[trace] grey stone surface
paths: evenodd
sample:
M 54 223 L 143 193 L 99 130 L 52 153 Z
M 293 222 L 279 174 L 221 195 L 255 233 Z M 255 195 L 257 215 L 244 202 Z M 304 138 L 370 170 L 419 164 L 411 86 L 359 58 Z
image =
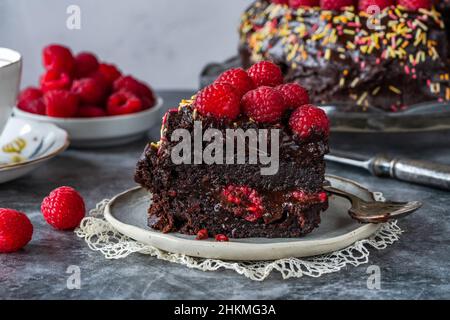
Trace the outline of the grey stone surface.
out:
M 280 275 L 275 273 L 264 282 L 254 282 L 231 271 L 202 272 L 137 254 L 121 260 L 105 260 L 101 254 L 89 250 L 85 243 L 70 232 L 57 232 L 45 223 L 39 211 L 40 200 L 53 188 L 63 185 L 73 186 L 81 192 L 90 208 L 104 198 L 108 198 L 134 185 L 132 177 L 135 163 L 145 145 L 147 138 L 130 145 L 106 149 L 88 150 L 69 150 L 27 177 L 0 186 L 0 207 L 9 207 L 27 212 L 35 227 L 34 240 L 23 250 L 14 254 L 0 255 L 0 299 L 9 299 L 197 299 L 400 299 L 404 298 L 421 299 L 450 298 L 449 269 L 450 193 L 391 180 L 372 177 L 356 169 L 329 164 L 328 172 L 355 180 L 375 191 L 382 191 L 390 198 L 397 200 L 419 200 L 425 202 L 422 210 L 398 223 L 405 232 L 399 242 L 381 251 L 371 250 L 370 263 L 359 267 L 349 266 L 341 271 L 318 278 L 308 278 L 282 280 Z M 450 133 L 438 133 L 425 138 L 412 135 L 402 135 L 396 138 L 388 135 L 334 135 L 332 145 L 343 149 L 358 149 L 362 154 L 382 151 L 411 157 L 436 160 L 450 164 Z M 366 284 L 368 276 L 367 267 L 373 264 L 381 267 L 381 290 L 369 290 Z M 69 276 L 66 271 L 71 264 L 81 268 L 81 290 L 67 290 L 66 282 Z M 189 96 L 188 92 L 165 92 L 166 107 L 174 106 L 181 97 Z M 158 127 L 151 131 L 151 139 L 157 139 Z

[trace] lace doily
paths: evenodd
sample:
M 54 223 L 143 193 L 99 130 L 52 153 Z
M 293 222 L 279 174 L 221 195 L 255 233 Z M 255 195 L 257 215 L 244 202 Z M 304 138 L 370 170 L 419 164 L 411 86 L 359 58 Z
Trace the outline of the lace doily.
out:
M 206 271 L 215 271 L 222 268 L 232 270 L 253 280 L 260 281 L 264 280 L 274 271 L 280 272 L 284 280 L 293 277 L 299 278 L 303 276 L 318 277 L 329 273 L 336 272 L 348 265 L 358 266 L 369 262 L 370 247 L 380 250 L 397 241 L 403 231 L 397 226 L 397 221 L 393 221 L 383 224 L 376 234 L 370 238 L 359 241 L 344 249 L 328 254 L 307 258 L 290 258 L 273 261 L 249 262 L 238 261 L 234 262 L 211 259 L 196 258 L 180 254 L 169 253 L 131 239 L 115 230 L 103 217 L 104 209 L 110 200 L 102 200 L 90 213 L 88 217 L 84 218 L 79 227 L 75 231 L 76 235 L 86 241 L 90 249 L 101 252 L 108 259 L 121 259 L 137 252 L 155 257 L 159 259 L 184 265 L 190 268 Z M 374 193 L 379 202 L 385 200 L 380 193 Z

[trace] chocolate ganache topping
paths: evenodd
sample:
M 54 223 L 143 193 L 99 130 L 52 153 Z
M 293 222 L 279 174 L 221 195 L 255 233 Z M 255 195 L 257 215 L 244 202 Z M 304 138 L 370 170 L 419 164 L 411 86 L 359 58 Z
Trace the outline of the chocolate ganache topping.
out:
M 441 13 L 435 8 L 430 10 L 420 9 L 415 13 L 399 6 L 388 7 L 375 16 L 362 11 L 358 12 L 352 7 L 348 7 L 343 11 L 328 11 L 317 8 L 306 8 L 292 9 L 285 5 L 274 4 L 264 0 L 258 0 L 253 3 L 242 16 L 240 28 L 240 52 L 245 67 L 255 62 L 268 59 L 277 62 L 282 68 L 287 82 L 296 81 L 309 90 L 314 103 L 319 104 L 340 103 L 352 109 L 364 110 L 371 106 L 393 112 L 403 110 L 414 104 L 432 101 L 450 101 L 450 67 L 448 61 L 448 42 Z

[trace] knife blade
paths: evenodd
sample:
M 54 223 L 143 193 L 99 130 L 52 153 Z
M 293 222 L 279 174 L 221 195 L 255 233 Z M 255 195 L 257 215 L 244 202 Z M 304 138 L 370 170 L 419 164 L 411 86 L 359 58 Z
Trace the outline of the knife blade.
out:
M 392 157 L 385 155 L 379 155 L 368 158 L 352 152 L 334 151 L 330 154 L 325 156 L 325 160 L 329 161 L 352 166 L 364 169 L 373 175 L 381 177 L 389 177 L 403 181 L 442 189 L 446 190 L 450 190 L 450 166 L 448 165 L 425 161 Z

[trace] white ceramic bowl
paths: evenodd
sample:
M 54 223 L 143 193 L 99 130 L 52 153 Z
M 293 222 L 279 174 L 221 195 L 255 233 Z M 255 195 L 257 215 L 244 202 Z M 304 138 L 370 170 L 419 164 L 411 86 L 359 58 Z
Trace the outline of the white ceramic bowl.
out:
M 68 132 L 72 146 L 77 147 L 85 147 L 89 148 L 115 146 L 131 142 L 140 138 L 153 126 L 161 120 L 161 108 L 163 104 L 162 98 L 158 97 L 156 105 L 150 109 L 139 112 L 134 114 L 104 117 L 82 118 L 57 118 L 39 115 L 23 111 L 16 107 L 13 111 L 14 116 L 24 119 L 54 124 Z

